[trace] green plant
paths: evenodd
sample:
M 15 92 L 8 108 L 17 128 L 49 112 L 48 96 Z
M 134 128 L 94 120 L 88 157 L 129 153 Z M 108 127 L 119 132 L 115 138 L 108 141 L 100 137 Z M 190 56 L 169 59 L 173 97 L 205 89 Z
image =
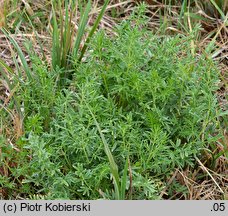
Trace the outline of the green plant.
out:
M 25 134 L 15 141 L 20 152 L 13 152 L 11 147 L 6 148 L 0 139 L 1 149 L 5 153 L 1 165 L 10 164 L 5 160 L 10 155 L 16 155 L 17 163 L 13 168 L 9 166 L 10 176 L 5 176 L 1 180 L 11 192 L 15 189 L 22 197 L 52 199 L 130 199 L 158 199 L 160 191 L 164 188 L 167 177 L 177 168 L 183 169 L 188 166 L 196 166 L 195 158 L 201 158 L 206 148 L 207 152 L 222 136 L 219 125 L 220 118 L 227 114 L 220 110 L 215 93 L 218 88 L 219 74 L 215 63 L 206 53 L 196 57 L 191 52 L 191 42 L 197 34 L 197 29 L 192 28 L 192 35 L 161 36 L 155 35 L 147 29 L 144 14 L 145 4 L 131 15 L 130 20 L 125 20 L 115 28 L 116 36 L 108 37 L 104 31 L 100 31 L 88 40 L 85 46 L 90 52 L 85 61 L 80 61 L 80 54 L 68 50 L 69 46 L 65 44 L 66 38 L 59 42 L 61 32 L 56 25 L 54 34 L 56 47 L 67 49 L 68 55 L 60 55 L 67 57 L 66 62 L 73 65 L 58 69 L 60 61 L 55 63 L 51 69 L 32 52 L 28 43 L 26 46 L 32 62 L 31 67 L 27 68 L 26 62 L 16 68 L 20 73 L 14 77 L 14 81 L 20 85 L 15 97 L 19 103 L 19 109 L 23 103 L 24 125 Z M 69 85 L 58 85 L 59 77 L 66 68 L 73 70 Z M 1 72 L 5 70 L 5 78 L 13 71 L 1 60 Z M 23 60 L 24 56 L 16 42 L 8 35 L 19 56 Z M 167 194 L 172 198 L 172 193 L 180 185 L 174 182 Z M 81 30 L 86 22 L 84 17 L 80 22 Z M 23 70 L 32 76 L 24 79 Z M 187 193 L 186 188 L 182 187 L 178 192 Z M 76 63 L 68 61 L 76 55 Z M 4 119 L 6 115 L 5 110 L 0 110 L 4 115 Z M 80 36 L 76 46 L 81 41 Z M 89 10 L 88 4 L 85 11 Z M 84 16 L 89 12 L 84 12 Z M 56 20 L 58 15 L 56 11 Z

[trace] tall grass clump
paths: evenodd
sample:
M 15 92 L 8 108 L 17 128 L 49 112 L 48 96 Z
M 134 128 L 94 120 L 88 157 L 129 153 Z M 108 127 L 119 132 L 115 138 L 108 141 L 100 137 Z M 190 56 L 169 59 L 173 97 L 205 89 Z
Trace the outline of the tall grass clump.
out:
M 87 1 L 86 6 L 82 7 L 81 3 L 77 1 L 69 1 L 67 0 L 63 1 L 60 0 L 56 1 L 52 1 L 52 9 L 53 17 L 52 21 L 53 25 L 52 38 L 52 66 L 54 70 L 63 69 L 63 76 L 60 78 L 64 80 L 67 79 L 71 79 L 72 67 L 82 60 L 87 48 L 87 45 L 91 39 L 97 28 L 99 23 L 103 16 L 106 8 L 110 0 L 105 1 L 100 12 L 99 12 L 97 17 L 90 31 L 87 32 L 86 26 L 89 18 L 89 14 L 91 10 L 91 0 Z M 80 13 L 80 17 L 77 30 L 75 35 L 75 28 L 73 24 L 73 18 L 77 18 L 78 13 Z M 86 32 L 88 35 L 83 45 L 82 43 L 84 39 Z M 80 45 L 82 47 L 80 50 Z

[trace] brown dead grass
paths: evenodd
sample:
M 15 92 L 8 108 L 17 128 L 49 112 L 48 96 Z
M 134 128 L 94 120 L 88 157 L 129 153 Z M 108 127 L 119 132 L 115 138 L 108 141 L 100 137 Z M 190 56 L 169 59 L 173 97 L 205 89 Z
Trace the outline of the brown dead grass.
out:
M 0 28 L 4 26 L 5 26 L 5 22 L 4 7 L 4 1 L 2 0 L 0 0 Z

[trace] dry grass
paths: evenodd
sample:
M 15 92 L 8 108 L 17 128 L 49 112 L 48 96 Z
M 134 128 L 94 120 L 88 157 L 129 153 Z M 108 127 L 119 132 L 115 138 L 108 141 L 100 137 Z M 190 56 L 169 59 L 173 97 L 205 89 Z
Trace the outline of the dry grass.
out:
M 4 1 L 2 0 L 0 0 L 0 27 L 3 27 L 5 25 L 5 21 L 4 8 Z

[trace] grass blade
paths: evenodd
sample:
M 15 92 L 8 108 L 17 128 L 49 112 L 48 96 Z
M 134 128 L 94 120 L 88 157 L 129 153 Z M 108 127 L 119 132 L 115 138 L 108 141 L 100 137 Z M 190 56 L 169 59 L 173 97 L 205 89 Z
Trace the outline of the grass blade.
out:
M 16 84 L 14 85 L 11 83 L 7 75 L 4 70 L 4 69 L 9 72 L 13 77 L 14 75 L 13 71 L 1 58 L 0 60 L 0 70 L 1 74 L 5 79 L 7 83 L 7 84 L 11 90 L 12 89 L 16 86 Z M 17 81 L 19 81 L 19 79 L 20 78 L 16 77 Z
M 126 188 L 127 178 L 128 164 L 128 159 L 127 157 L 125 164 L 123 175 L 121 181 L 120 197 L 121 200 L 125 200 L 125 194 Z
M 220 8 L 216 3 L 214 0 L 210 0 L 211 2 L 217 10 L 221 16 L 224 21 L 225 19 L 225 15 Z
M 113 180 L 115 191 L 115 197 L 118 201 L 120 198 L 120 189 L 119 184 L 120 180 L 118 172 L 118 167 L 109 148 L 108 144 L 100 127 L 98 122 L 97 121 L 95 116 L 89 107 L 87 103 L 86 104 L 86 105 L 94 120 L 94 121 L 99 133 L 104 146 L 104 150 L 108 158 L 112 175 L 113 176 Z
M 12 91 L 16 88 L 16 87 L 21 81 L 20 77 L 14 74 L 12 69 L 1 59 L 0 60 L 0 72 L 3 77 L 5 80 L 11 92 Z M 19 103 L 20 104 L 15 96 L 12 96 L 13 100 L 14 100 L 17 112 L 19 113 L 21 117 L 23 116 L 21 111 L 20 107 Z M 15 79 L 13 79 L 14 81 L 12 84 L 8 77 L 6 73 L 5 74 L 5 70 L 9 72 L 12 76 L 14 76 Z
M 88 20 L 89 14 L 89 12 L 91 8 L 91 0 L 89 0 L 87 4 L 81 19 L 79 25 L 77 36 L 73 50 L 73 57 L 77 57 L 78 52 L 80 44 L 81 44 L 82 39 L 83 35 L 85 32 L 85 28 Z
M 58 66 L 61 67 L 60 62 L 61 62 L 60 59 L 60 48 L 59 31 L 57 22 L 56 13 L 54 9 L 54 5 L 52 3 L 53 19 L 53 24 L 52 41 L 52 66 L 55 70 L 57 65 Z
M 90 41 L 97 28 L 99 23 L 103 16 L 105 12 L 105 8 L 106 9 L 109 2 L 109 0 L 106 0 L 96 20 L 90 32 L 82 49 L 81 54 L 79 58 L 79 61 L 81 61 L 88 46 L 88 44 Z
M 5 31 L 4 27 L 2 30 L 3 32 L 13 45 L 16 50 L 21 61 L 26 74 L 29 80 L 32 80 L 32 74 L 30 69 L 28 65 L 24 55 L 20 47 L 13 37 L 11 37 L 7 31 L 6 29 Z

